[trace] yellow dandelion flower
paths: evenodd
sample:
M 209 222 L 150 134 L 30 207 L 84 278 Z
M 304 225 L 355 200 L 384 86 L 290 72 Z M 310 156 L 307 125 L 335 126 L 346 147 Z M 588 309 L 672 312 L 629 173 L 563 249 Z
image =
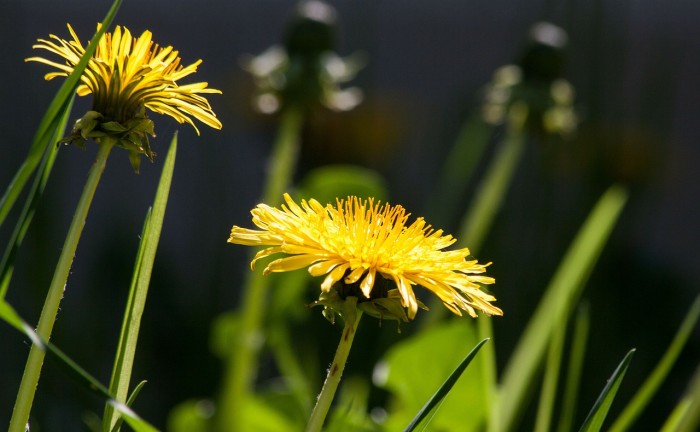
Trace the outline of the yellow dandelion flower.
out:
M 489 315 L 502 315 L 502 311 L 490 303 L 496 298 L 482 290 L 481 284 L 493 284 L 495 279 L 484 275 L 486 265 L 467 259 L 470 254 L 468 249 L 444 250 L 457 241 L 450 235 L 443 235 L 443 230 L 434 230 L 420 217 L 407 226 L 409 215 L 402 206 L 376 203 L 373 199 L 363 200 L 352 196 L 344 200 L 338 200 L 336 206 L 322 205 L 316 200 L 302 201 L 300 206 L 286 193 L 280 210 L 260 203 L 252 212 L 253 221 L 260 231 L 233 226 L 228 242 L 252 246 L 269 246 L 256 254 L 251 264 L 251 269 L 259 259 L 282 253 L 290 256 L 277 259 L 268 264 L 263 273 L 290 271 L 307 267 L 312 276 L 326 276 L 320 287 L 323 293 L 336 292 L 343 298 L 350 295 L 357 296 L 360 303 L 377 299 L 395 299 L 406 309 L 408 319 L 414 319 L 419 304 L 412 286 L 420 285 L 433 292 L 449 310 L 458 315 L 464 310 L 475 318 L 477 309 Z
M 143 153 L 152 158 L 145 133 L 154 136 L 151 122 L 143 123 L 146 118 L 144 108 L 173 118 L 180 123 L 190 124 L 199 135 L 199 130 L 192 119 L 196 119 L 217 130 L 222 127 L 206 98 L 202 94 L 222 93 L 209 87 L 205 81 L 178 86 L 178 81 L 196 72 L 201 60 L 186 66 L 181 65 L 179 54 L 172 46 L 162 47 L 152 41 L 152 33 L 146 30 L 136 39 L 126 27 L 117 26 L 113 33 L 105 32 L 81 77 L 81 82 L 76 91 L 79 96 L 94 95 L 92 110 L 77 124 L 72 141 L 90 137 L 98 140 L 106 135 L 119 134 L 119 144 L 132 152 Z M 45 75 L 46 80 L 69 75 L 86 51 L 72 27 L 67 24 L 72 39 L 66 40 L 52 34 L 48 39 L 39 39 L 33 48 L 46 50 L 61 57 L 63 62 L 53 61 L 39 56 L 26 59 L 48 65 L 58 69 Z M 140 142 L 146 137 L 145 147 Z

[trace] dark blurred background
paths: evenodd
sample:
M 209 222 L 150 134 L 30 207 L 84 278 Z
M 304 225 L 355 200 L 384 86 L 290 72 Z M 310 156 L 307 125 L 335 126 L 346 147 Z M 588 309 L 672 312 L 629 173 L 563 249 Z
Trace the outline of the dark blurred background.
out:
M 334 2 L 339 14 L 338 54 L 365 53 L 369 63 L 352 83 L 364 89 L 365 102 L 347 114 L 315 111 L 305 128 L 298 175 L 327 163 L 353 163 L 380 171 L 387 181 L 391 200 L 420 215 L 444 158 L 454 141 L 463 120 L 478 107 L 480 90 L 497 67 L 516 61 L 530 26 L 545 19 L 564 28 L 569 34 L 566 77 L 576 88 L 581 127 L 572 140 L 546 144 L 531 140 L 498 219 L 478 258 L 494 262 L 495 293 L 506 316 L 495 321 L 498 362 L 503 366 L 570 240 L 601 193 L 613 182 L 629 185 L 631 197 L 584 293 L 592 312 L 592 326 L 579 415 L 588 410 L 612 370 L 630 347 L 638 348 L 612 412 L 620 409 L 659 359 L 700 287 L 700 229 L 700 131 L 700 31 L 700 3 L 689 1 L 572 0 L 568 1 L 387 1 L 359 0 Z M 179 130 L 178 160 L 137 352 L 134 380 L 147 379 L 136 410 L 161 428 L 170 409 L 183 399 L 214 396 L 221 376 L 220 363 L 208 348 L 212 319 L 237 305 L 248 250 L 226 244 L 231 224 L 250 226 L 249 211 L 259 200 L 266 161 L 275 133 L 275 119 L 255 113 L 251 108 L 252 78 L 239 67 L 242 54 L 257 54 L 279 42 L 295 1 L 125 1 L 115 21 L 137 34 L 148 28 L 158 43 L 177 47 L 185 64 L 205 59 L 194 78 L 224 92 L 208 98 L 224 126 L 220 132 L 201 126 L 202 136 L 168 118 L 154 118 L 158 135 L 151 145 L 161 156 L 134 175 L 125 152 L 115 149 L 99 187 L 73 267 L 52 340 L 104 383 L 108 381 L 140 230 L 148 206 L 152 202 L 165 151 L 174 131 Z M 25 62 L 36 39 L 52 33 L 67 38 L 67 21 L 85 42 L 109 6 L 109 1 L 6 1 L 1 4 L 0 38 L 3 42 L 0 73 L 0 186 L 4 190 L 25 157 L 39 120 L 61 82 L 42 80 L 49 67 Z M 7 298 L 24 318 L 35 324 L 74 208 L 96 150 L 90 145 L 86 152 L 70 146 L 60 151 L 51 182 L 21 252 Z M 101 412 L 101 402 L 83 391 L 50 361 L 45 365 L 33 412 L 48 431 L 79 430 L 84 411 Z M 657 430 L 681 395 L 700 358 L 700 333 L 697 328 L 676 367 L 643 417 L 640 430 Z M 22 336 L 3 323 L 0 327 L 0 424 L 7 425 L 29 347 Z M 77 102 L 73 119 L 89 109 L 89 97 Z M 3 249 L 11 223 L 0 230 Z M 456 220 L 444 222 L 449 232 L 458 229 Z M 471 195 L 464 194 L 464 209 Z

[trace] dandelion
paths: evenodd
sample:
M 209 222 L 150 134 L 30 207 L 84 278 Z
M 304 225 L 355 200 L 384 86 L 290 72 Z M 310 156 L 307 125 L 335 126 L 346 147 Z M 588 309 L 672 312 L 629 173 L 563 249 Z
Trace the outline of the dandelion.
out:
M 251 269 L 258 260 L 277 254 L 289 255 L 269 262 L 262 274 L 290 271 L 307 267 L 312 276 L 326 276 L 321 285 L 322 296 L 319 303 L 333 309 L 333 299 L 342 301 L 351 296 L 357 297 L 358 307 L 371 314 L 383 317 L 407 320 L 413 319 L 420 304 L 412 288 L 416 285 L 423 286 L 437 296 L 449 310 L 458 315 L 465 311 L 474 318 L 477 310 L 489 315 L 502 315 L 502 311 L 490 303 L 496 298 L 482 290 L 482 284 L 492 284 L 494 279 L 483 274 L 488 265 L 469 259 L 469 249 L 444 250 L 457 241 L 450 235 L 443 235 L 443 230 L 433 230 L 422 217 L 407 225 L 409 215 L 401 205 L 393 206 L 351 196 L 344 200 L 338 200 L 336 206 L 322 205 L 316 200 L 302 201 L 300 206 L 286 193 L 280 210 L 260 203 L 252 212 L 253 221 L 260 231 L 233 226 L 228 242 L 252 246 L 270 246 L 257 253 L 251 263 Z M 397 308 L 391 305 L 399 305 L 406 313 L 397 313 Z
M 201 59 L 185 67 L 181 65 L 180 53 L 170 46 L 162 47 L 152 41 L 151 31 L 145 31 L 135 39 L 128 29 L 117 26 L 113 33 L 105 32 L 81 77 L 81 82 L 76 91 L 79 96 L 93 95 L 93 107 L 84 117 L 77 121 L 72 134 L 63 140 L 82 146 L 87 138 L 92 138 L 98 142 L 106 137 L 115 137 L 117 145 L 128 150 L 134 170 L 138 170 L 140 153 L 152 160 L 154 156 L 148 142 L 148 135 L 155 136 L 152 121 L 147 118 L 145 109 L 172 117 L 180 123 L 190 124 L 199 133 L 193 118 L 215 129 L 222 127 L 206 98 L 201 94 L 222 93 L 209 87 L 205 81 L 178 86 L 178 81 L 196 71 Z M 51 34 L 48 39 L 39 39 L 33 48 L 46 50 L 61 57 L 63 63 L 36 56 L 25 60 L 47 64 L 57 69 L 44 75 L 46 80 L 71 74 L 86 51 L 73 28 L 67 24 L 72 40 L 63 39 Z

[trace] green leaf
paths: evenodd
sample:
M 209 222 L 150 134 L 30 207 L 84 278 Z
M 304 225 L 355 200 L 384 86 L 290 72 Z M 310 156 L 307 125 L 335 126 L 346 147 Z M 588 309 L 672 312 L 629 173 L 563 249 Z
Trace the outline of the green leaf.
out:
M 175 134 L 171 142 L 169 151 L 164 164 L 153 207 L 147 215 L 142 234 L 136 261 L 115 360 L 110 385 L 110 392 L 116 395 L 118 400 L 125 401 L 128 395 L 133 363 L 136 351 L 141 320 L 144 310 L 152 271 L 163 222 L 174 169 L 177 146 L 177 134 Z M 112 429 L 118 418 L 110 405 L 106 405 L 103 423 L 103 430 L 108 431 Z
M 105 399 L 116 410 L 123 416 L 125 421 L 137 432 L 153 432 L 158 430 L 140 417 L 136 413 L 123 403 L 117 401 L 107 388 L 89 374 L 81 367 L 54 345 L 42 339 L 14 310 L 5 300 L 0 299 L 0 318 L 24 334 L 36 345 L 41 349 L 49 354 L 77 381 L 82 384 L 85 389 L 101 398 Z
M 660 432 L 693 432 L 697 431 L 700 424 L 700 366 L 698 366 L 695 371 L 690 383 L 685 393 L 682 398 L 676 406 L 662 428 Z
M 211 400 L 188 400 L 179 404 L 172 409 L 168 417 L 167 428 L 168 432 L 210 432 L 212 428 L 210 424 L 216 408 Z
M 404 432 L 412 432 L 426 417 L 430 413 L 435 409 L 438 404 L 442 403 L 443 399 L 446 397 L 462 374 L 474 358 L 483 344 L 487 343 L 486 339 L 479 342 L 457 367 L 438 390 L 428 401 L 404 430 Z
M 337 396 L 336 408 L 332 412 L 324 428 L 324 432 L 344 432 L 348 431 L 359 432 L 376 432 L 380 430 L 379 426 L 373 422 L 368 414 L 368 407 L 370 391 L 370 384 L 365 377 L 355 376 L 352 376 L 343 378 L 343 383 Z
M 630 350 L 611 376 L 580 429 L 579 432 L 597 432 L 600 430 L 619 387 L 633 356 L 635 349 Z
M 535 425 L 534 432 L 546 432 L 550 430 L 557 391 L 558 380 L 561 368 L 562 355 L 566 329 L 565 323 L 560 323 L 559 327 L 555 329 L 549 345 L 545 369 Z
M 575 320 L 565 386 L 563 400 L 560 412 L 558 432 L 566 432 L 571 431 L 576 412 L 576 403 L 578 392 L 584 361 L 584 357 L 590 323 L 590 315 L 587 303 L 583 303 L 578 308 Z
M 526 404 L 525 398 L 536 373 L 542 366 L 542 361 L 555 327 L 561 324 L 570 313 L 583 288 L 586 281 L 610 234 L 627 199 L 627 193 L 621 186 L 612 186 L 604 194 L 593 209 L 576 236 L 549 284 L 541 301 L 518 343 L 505 370 L 502 383 L 498 393 L 496 405 L 491 413 L 489 428 L 493 431 L 510 431 Z
M 360 167 L 349 165 L 329 165 L 312 170 L 299 184 L 299 189 L 303 199 L 313 198 L 323 204 L 329 203 L 335 204 L 337 198 L 343 199 L 350 195 L 366 198 L 373 197 L 378 200 L 385 200 L 387 196 L 387 189 L 383 178 L 375 171 Z
M 99 41 L 106 30 L 111 24 L 123 0 L 115 0 L 107 14 L 102 21 L 103 25 L 95 34 L 86 48 L 84 54 L 76 65 L 72 73 L 67 77 L 49 106 L 36 132 L 27 157 L 14 177 L 0 201 L 0 226 L 18 198 L 29 178 L 36 168 L 47 147 L 51 143 L 50 138 L 60 121 L 60 118 L 71 102 L 74 92 L 80 82 L 80 78 L 95 50 Z
M 14 259 L 34 216 L 35 209 L 42 195 L 49 178 L 59 149 L 59 145 L 48 145 L 43 157 L 37 174 L 29 192 L 23 208 L 18 219 L 14 230 L 8 242 L 7 247 L 0 263 L 0 298 L 4 298 L 7 292 L 14 268 Z M 52 136 L 51 142 L 57 142 L 65 134 L 65 127 L 69 117 L 74 98 L 71 98 L 69 102 L 58 121 Z
M 682 323 L 670 345 L 659 363 L 636 394 L 613 424 L 610 430 L 612 432 L 619 432 L 628 430 L 638 416 L 647 405 L 666 377 L 675 363 L 697 322 L 700 315 L 700 295 L 695 300 Z
M 450 375 L 465 357 L 465 347 L 475 346 L 478 341 L 473 321 L 454 320 L 437 324 L 391 347 L 381 362 L 375 367 L 374 378 L 375 384 L 392 392 L 392 400 L 387 409 L 389 415 L 384 424 L 384 430 L 391 431 L 402 430 L 424 406 L 426 402 L 444 382 L 446 376 Z M 482 385 L 481 364 L 484 360 L 479 356 L 452 389 L 449 396 L 443 402 L 432 423 L 434 430 L 456 431 L 463 432 L 478 430 L 485 420 L 485 402 L 479 389 Z M 464 406 L 469 406 L 469 416 L 464 415 Z
M 146 383 L 146 380 L 142 380 L 134 389 L 128 399 L 126 403 L 127 407 L 132 407 L 135 400 L 139 393 Z M 112 432 L 118 432 L 120 429 L 122 422 L 123 424 L 124 418 L 120 416 L 119 418 L 112 428 Z M 98 428 L 99 431 L 102 428 Z

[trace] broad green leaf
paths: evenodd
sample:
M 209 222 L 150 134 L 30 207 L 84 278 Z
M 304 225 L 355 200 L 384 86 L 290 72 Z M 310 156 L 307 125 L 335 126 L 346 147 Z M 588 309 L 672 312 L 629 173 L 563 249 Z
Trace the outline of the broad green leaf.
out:
M 412 432 L 433 410 L 437 410 L 437 407 L 451 391 L 457 381 L 474 358 L 483 344 L 487 342 L 487 340 L 481 340 L 467 355 L 437 391 L 423 407 L 405 429 L 404 432 Z
M 553 333 L 554 326 L 558 326 L 571 311 L 581 292 L 588 277 L 608 238 L 627 199 L 627 193 L 621 186 L 612 186 L 603 195 L 593 209 L 576 236 L 545 291 L 544 295 L 518 343 L 506 367 L 501 385 L 499 389 L 496 404 L 491 412 L 489 427 L 490 431 L 508 431 L 513 428 L 517 418 L 526 405 L 526 394 L 532 383 L 535 375 L 541 367 L 545 352 Z
M 663 357 L 636 394 L 610 428 L 610 432 L 619 432 L 628 430 L 638 416 L 643 411 L 670 371 L 681 352 L 693 330 L 700 316 L 700 295 L 695 300 Z
M 373 197 L 377 200 L 385 200 L 387 196 L 387 189 L 383 178 L 375 171 L 360 167 L 349 165 L 330 165 L 311 170 L 300 183 L 298 188 L 305 199 L 313 198 L 323 204 L 329 203 L 335 204 L 337 198 L 344 199 L 349 195 L 353 195 L 363 198 Z
M 59 119 L 70 103 L 76 89 L 80 82 L 80 78 L 89 60 L 92 56 L 103 34 L 111 24 L 123 0 L 115 0 L 102 22 L 101 28 L 96 32 L 85 50 L 84 54 L 76 65 L 72 73 L 67 77 L 49 106 L 41 121 L 34 138 L 27 157 L 14 177 L 0 201 L 0 227 L 16 201 L 29 178 L 36 168 L 45 152 L 47 146 L 51 144 L 50 138 L 59 123 Z
M 302 430 L 302 424 L 294 424 L 291 419 L 284 415 L 276 404 L 267 402 L 261 395 L 253 395 L 246 398 L 242 411 L 243 415 L 241 423 L 241 430 L 245 431 L 268 432 L 283 432 L 291 430 Z
M 59 145 L 48 145 L 40 164 L 39 169 L 28 195 L 4 254 L 0 263 L 0 298 L 4 298 L 7 292 L 14 268 L 14 259 L 34 216 L 35 209 L 42 195 L 49 178 L 59 149 Z M 64 136 L 66 124 L 68 120 L 73 102 L 73 96 L 56 122 L 56 127 L 51 138 L 50 142 L 57 142 Z
M 110 392 L 116 395 L 118 400 L 125 401 L 129 392 L 129 385 L 136 351 L 141 320 L 145 307 L 150 280 L 168 199 L 174 169 L 177 146 L 177 134 L 174 134 L 163 168 L 152 210 L 148 211 L 141 238 L 125 312 L 110 384 Z M 103 430 L 108 431 L 112 430 L 117 420 L 111 405 L 106 405 L 103 423 Z
M 348 431 L 359 432 L 377 432 L 381 430 L 380 427 L 371 420 L 368 414 L 368 408 L 370 389 L 370 383 L 365 377 L 351 376 L 343 379 L 334 409 L 328 419 L 324 428 L 324 432 L 344 432 Z
M 444 382 L 446 376 L 450 375 L 464 358 L 469 348 L 479 343 L 473 321 L 452 320 L 437 324 L 391 347 L 382 361 L 376 366 L 373 379 L 376 385 L 386 388 L 392 393 L 392 399 L 387 409 L 389 415 L 383 426 L 386 431 L 402 430 L 422 408 L 426 402 Z M 484 360 L 479 357 L 474 360 L 472 367 L 465 371 L 443 402 L 431 424 L 435 430 L 467 432 L 479 429 L 485 419 L 485 407 L 481 392 L 474 390 L 481 387 L 482 374 L 480 362 Z M 465 416 L 465 407 L 469 407 L 469 413 Z
M 607 382 L 607 383 L 584 422 L 579 432 L 598 432 L 601 428 L 619 387 L 633 356 L 635 349 L 631 349 L 627 354 Z
M 168 432 L 208 432 L 212 430 L 211 423 L 216 407 L 212 401 L 208 400 L 187 400 L 179 404 L 172 409 L 168 417 L 167 428 Z

